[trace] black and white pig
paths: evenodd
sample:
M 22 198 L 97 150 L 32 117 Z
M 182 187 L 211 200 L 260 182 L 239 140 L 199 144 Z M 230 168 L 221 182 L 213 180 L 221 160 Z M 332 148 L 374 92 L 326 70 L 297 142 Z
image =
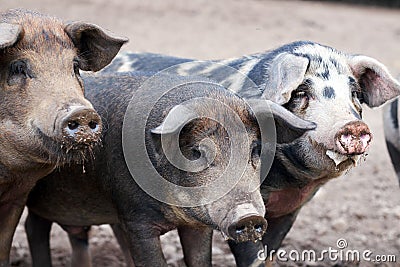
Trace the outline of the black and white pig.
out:
M 327 46 L 308 41 L 297 41 L 267 52 L 232 59 L 212 61 L 198 61 L 148 53 L 140 54 L 128 53 L 120 54 L 104 72 L 130 71 L 134 70 L 147 71 L 158 71 L 168 68 L 168 72 L 183 75 L 198 75 L 210 78 L 223 85 L 244 98 L 257 99 L 264 97 L 281 105 L 301 118 L 314 122 L 318 125 L 316 131 L 310 131 L 292 143 L 278 145 L 272 168 L 261 186 L 261 193 L 265 202 L 266 212 L 265 217 L 270 225 L 262 241 L 269 251 L 278 249 L 282 241 L 290 229 L 300 209 L 326 181 L 341 175 L 355 165 L 365 153 L 371 143 L 372 135 L 369 128 L 362 119 L 362 104 L 372 107 L 377 107 L 400 94 L 400 85 L 391 75 L 383 64 L 368 56 L 347 54 Z M 251 242 L 238 244 L 230 240 L 230 246 L 234 254 L 238 266 L 254 266 L 261 245 Z M 190 256 L 196 252 L 190 252 L 190 241 L 196 233 L 184 230 L 179 232 L 183 246 Z M 250 86 L 243 75 L 247 75 L 257 86 Z M 226 66 L 235 69 L 237 73 L 231 73 Z
M 199 83 L 181 78 L 163 77 L 146 90 L 140 89 L 144 82 L 141 76 L 121 76 L 88 77 L 84 79 L 86 96 L 102 117 L 104 128 L 102 138 L 102 146 L 94 150 L 94 160 L 83 165 L 72 164 L 52 173 L 36 185 L 28 199 L 29 215 L 25 223 L 34 266 L 51 266 L 49 246 L 49 233 L 52 222 L 58 222 L 69 232 L 73 247 L 87 250 L 86 226 L 98 224 L 118 224 L 126 237 L 136 266 L 167 266 L 162 253 L 159 236 L 175 227 L 195 229 L 212 228 L 221 230 L 224 235 L 237 242 L 259 240 L 268 226 L 264 218 L 265 209 L 259 189 L 260 179 L 261 133 L 257 121 L 270 116 L 265 100 L 252 101 L 252 110 L 244 100 L 220 86 L 209 83 Z M 141 182 L 153 181 L 148 171 L 142 171 L 144 162 L 139 161 L 147 155 L 154 169 L 168 181 L 180 186 L 201 188 L 211 183 L 218 183 L 216 190 L 229 190 L 214 201 L 201 202 L 206 196 L 199 194 L 184 194 L 177 190 L 168 191 L 159 185 L 150 183 L 150 190 L 159 190 L 166 198 L 166 202 L 153 198 L 136 178 L 142 178 Z M 271 110 L 282 132 L 277 135 L 284 135 L 292 141 L 306 131 L 315 128 L 315 124 L 300 119 L 280 106 L 270 102 Z M 184 170 L 171 163 L 167 155 L 169 144 L 175 137 L 180 139 L 178 147 L 185 158 L 194 161 L 204 160 L 208 165 L 198 171 Z M 235 177 L 229 165 L 233 157 L 239 157 L 244 163 L 241 178 L 230 188 L 227 180 L 216 179 L 227 173 Z M 72 266 L 90 266 L 88 254 L 73 253 Z M 201 204 L 180 206 L 169 204 L 170 199 L 190 200 Z M 240 132 L 241 124 L 244 128 L 244 137 L 235 141 L 233 137 Z M 132 119 L 144 118 L 144 124 L 134 123 L 128 119 L 128 111 Z M 139 146 L 131 146 L 129 140 L 143 144 L 143 149 Z M 143 140 L 135 137 L 134 132 L 143 132 Z M 218 111 L 222 106 L 227 107 L 232 113 Z M 199 98 L 211 99 L 216 101 L 204 103 Z M 209 263 L 197 258 L 197 264 L 202 265 Z M 133 151 L 132 157 L 127 157 L 127 150 Z M 147 118 L 145 110 L 150 107 L 151 111 Z M 163 92 L 172 83 L 171 90 Z M 187 104 L 192 98 L 196 101 Z M 203 193 L 214 193 L 207 190 Z M 168 140 L 162 144 L 164 138 Z

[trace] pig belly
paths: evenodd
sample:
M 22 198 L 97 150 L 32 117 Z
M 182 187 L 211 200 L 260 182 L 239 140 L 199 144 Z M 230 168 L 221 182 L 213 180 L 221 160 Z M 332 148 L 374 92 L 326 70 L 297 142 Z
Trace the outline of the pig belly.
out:
M 268 200 L 267 200 L 265 205 L 266 209 L 266 218 L 276 218 L 293 212 L 298 209 L 313 196 L 318 189 L 321 184 L 313 183 L 301 188 L 287 188 L 279 190 L 271 191 L 268 196 Z
M 88 205 L 83 207 L 78 205 L 74 207 L 72 206 L 67 207 L 60 205 L 58 208 L 48 209 L 44 207 L 39 204 L 38 206 L 30 207 L 30 211 L 50 221 L 56 222 L 62 225 L 77 226 L 84 226 L 106 224 L 111 224 L 118 223 L 118 219 L 116 210 L 112 207 L 108 207 L 108 205 L 97 206 L 93 205 L 93 206 Z

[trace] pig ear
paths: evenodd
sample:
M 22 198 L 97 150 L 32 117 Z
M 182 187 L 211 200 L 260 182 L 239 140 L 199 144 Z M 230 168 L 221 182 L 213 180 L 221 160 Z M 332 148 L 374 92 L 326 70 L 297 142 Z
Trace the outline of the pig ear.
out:
M 258 99 L 256 100 L 248 100 L 249 104 L 256 116 L 260 127 L 269 127 L 269 125 L 263 125 L 269 122 L 268 121 L 272 114 L 275 122 L 277 141 L 279 143 L 289 143 L 293 141 L 303 135 L 306 131 L 315 129 L 317 125 L 315 123 L 301 119 L 283 107 L 269 100 L 264 100 Z
M 177 133 L 189 122 L 194 119 L 198 117 L 198 115 L 192 110 L 188 108 L 183 105 L 178 105 L 174 107 L 173 107 L 163 121 L 159 126 L 150 130 L 154 134 L 170 134 Z
M 291 94 L 302 82 L 308 66 L 309 62 L 307 58 L 301 56 L 297 56 L 289 53 L 283 53 L 275 57 L 272 62 L 267 68 L 267 74 L 266 72 L 268 82 L 267 83 L 263 95 L 265 98 L 273 101 L 281 105 L 285 104 L 290 100 Z
M 15 44 L 18 40 L 22 34 L 22 28 L 20 25 L 14 24 L 4 23 L 0 23 L 0 49 L 5 49 L 3 48 L 9 47 Z
M 381 105 L 390 99 L 394 98 L 400 94 L 400 83 L 394 79 L 384 65 L 375 59 L 365 56 L 360 55 L 350 56 L 348 61 L 351 69 L 361 88 L 363 101 L 370 107 L 376 107 Z
M 93 24 L 82 22 L 73 22 L 66 25 L 65 30 L 75 45 L 78 49 L 80 57 L 84 59 L 80 67 L 82 70 L 89 71 L 97 71 L 109 64 L 119 51 L 122 45 L 128 41 L 128 39 L 114 36 L 109 32 Z

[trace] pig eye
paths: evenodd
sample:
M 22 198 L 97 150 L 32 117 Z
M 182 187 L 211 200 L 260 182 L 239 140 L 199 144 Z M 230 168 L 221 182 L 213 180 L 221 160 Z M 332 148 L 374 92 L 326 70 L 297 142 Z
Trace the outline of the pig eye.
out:
M 362 110 L 361 103 L 363 103 L 362 97 L 362 93 L 358 91 L 354 90 L 352 92 L 352 101 L 358 113 L 362 116 Z
M 306 92 L 304 91 L 296 91 L 293 96 L 293 98 L 298 99 L 308 98 L 308 96 Z
M 26 60 L 17 60 L 10 63 L 10 75 L 21 75 L 26 77 L 33 78 L 34 76 L 31 71 Z
M 197 146 L 196 147 L 192 147 L 191 149 L 192 153 L 192 158 L 190 159 L 194 160 L 199 159 L 201 156 L 201 152 Z
M 80 72 L 80 65 L 79 60 L 78 58 L 74 58 L 73 63 L 73 72 L 72 76 L 74 77 L 74 75 L 77 79 L 79 83 L 82 88 L 83 89 L 84 89 L 83 84 L 82 77 L 81 79 Z
M 305 110 L 308 106 L 310 97 L 309 90 L 307 85 L 301 85 L 294 91 L 293 91 L 289 102 L 284 106 L 291 111 L 299 110 Z
M 358 100 L 360 104 L 364 103 L 365 102 L 363 96 L 362 92 L 359 90 L 352 90 L 352 97 L 353 99 L 357 99 L 357 102 Z
M 80 74 L 79 62 L 78 59 L 74 59 L 73 62 L 73 66 L 74 74 L 79 76 Z
M 261 154 L 261 143 L 258 141 L 256 141 L 252 143 L 251 148 L 251 161 L 253 168 L 256 168 L 259 163 L 260 158 Z
M 9 71 L 8 84 L 12 85 L 17 83 L 23 80 L 20 79 L 33 78 L 34 78 L 34 76 L 27 61 L 28 60 L 14 60 L 16 61 L 11 62 L 9 67 Z
M 353 99 L 357 99 L 361 104 L 364 103 L 365 103 L 362 91 L 359 85 L 353 77 L 349 77 L 349 83 L 351 90 L 352 97 Z

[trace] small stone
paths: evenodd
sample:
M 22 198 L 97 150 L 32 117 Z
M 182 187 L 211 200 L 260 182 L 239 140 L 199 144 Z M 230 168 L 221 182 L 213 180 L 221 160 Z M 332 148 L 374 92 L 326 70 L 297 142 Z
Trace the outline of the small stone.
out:
M 342 232 L 346 231 L 348 223 L 347 222 L 344 218 L 337 218 L 339 219 L 335 219 L 332 223 L 332 226 L 334 230 L 341 232 Z

